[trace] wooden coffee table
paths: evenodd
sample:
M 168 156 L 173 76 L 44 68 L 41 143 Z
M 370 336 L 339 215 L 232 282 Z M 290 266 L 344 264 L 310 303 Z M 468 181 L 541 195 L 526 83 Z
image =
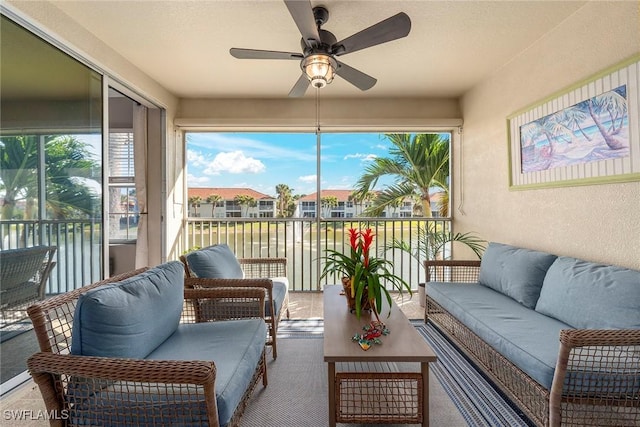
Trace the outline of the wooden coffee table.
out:
M 381 337 L 382 345 L 373 345 L 367 352 L 350 339 L 375 317 L 365 311 L 359 320 L 348 310 L 346 298 L 341 285 L 329 285 L 324 287 L 324 361 L 328 363 L 329 426 L 335 427 L 336 423 L 403 423 L 429 425 L 429 363 L 437 361 L 435 354 L 396 305 L 392 303 L 391 314 L 387 319 L 388 305 L 383 309 L 381 317 L 390 331 L 389 335 Z M 399 371 L 396 364 L 391 362 L 417 362 L 416 371 Z

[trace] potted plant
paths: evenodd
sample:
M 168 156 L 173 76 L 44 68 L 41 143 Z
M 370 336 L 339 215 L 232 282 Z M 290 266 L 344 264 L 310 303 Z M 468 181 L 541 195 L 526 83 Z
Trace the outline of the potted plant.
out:
M 379 314 L 382 309 L 383 297 L 385 297 L 389 305 L 392 306 L 392 297 L 385 286 L 386 282 L 402 293 L 405 289 L 412 296 L 411 287 L 401 278 L 392 273 L 392 263 L 385 259 L 371 256 L 370 251 L 375 236 L 370 228 L 363 231 L 353 229 L 349 229 L 350 247 L 349 254 L 344 254 L 335 250 L 327 249 L 325 259 L 325 264 L 321 275 L 321 279 L 330 274 L 338 274 L 342 277 L 346 296 L 348 301 L 353 301 L 353 309 L 359 319 L 363 309 L 372 309 L 378 322 L 380 322 Z
M 458 242 L 467 246 L 475 253 L 478 258 L 481 258 L 485 248 L 486 241 L 478 237 L 471 232 L 464 233 L 442 232 L 437 230 L 435 224 L 431 224 L 418 228 L 417 238 L 413 241 L 409 242 L 403 240 L 395 239 L 384 248 L 385 251 L 395 249 L 399 249 L 408 253 L 422 265 L 424 260 L 446 259 L 451 255 L 446 255 L 446 249 L 447 245 Z M 419 283 L 419 289 L 420 305 L 424 307 L 424 283 Z

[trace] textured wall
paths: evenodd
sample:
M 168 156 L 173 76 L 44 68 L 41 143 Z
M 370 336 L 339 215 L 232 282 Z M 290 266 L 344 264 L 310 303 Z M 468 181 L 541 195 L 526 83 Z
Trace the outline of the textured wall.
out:
M 462 166 L 462 189 L 454 194 L 454 206 L 462 206 L 463 214 L 456 212 L 459 229 L 477 231 L 484 239 L 507 243 L 595 261 L 615 264 L 640 269 L 640 182 L 515 191 L 509 191 L 506 116 L 640 52 L 640 15 L 638 2 L 589 2 L 552 31 L 463 97 L 461 101 L 464 123 L 462 150 L 455 153 L 454 163 Z

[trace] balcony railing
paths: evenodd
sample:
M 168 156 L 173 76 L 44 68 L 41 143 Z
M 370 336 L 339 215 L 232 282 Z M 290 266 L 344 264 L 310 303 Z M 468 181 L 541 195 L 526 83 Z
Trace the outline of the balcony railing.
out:
M 385 245 L 395 240 L 402 240 L 410 243 L 415 248 L 417 244 L 418 228 L 429 226 L 438 231 L 446 232 L 450 230 L 451 224 L 448 219 L 383 219 L 339 218 L 318 220 L 314 218 L 276 219 L 260 220 L 235 218 L 217 219 L 189 218 L 185 223 L 186 250 L 205 247 L 209 245 L 227 243 L 238 257 L 286 257 L 288 261 L 288 274 L 291 291 L 318 291 L 326 283 L 339 283 L 340 277 L 328 277 L 319 279 L 323 263 L 322 258 L 327 248 L 346 253 L 350 251 L 348 233 L 349 228 L 372 228 L 376 236 L 372 250 L 377 256 L 386 258 L 393 262 L 393 273 L 401 277 L 415 289 L 424 278 L 424 272 L 420 262 L 404 251 L 398 250 L 384 251 Z
M 322 258 L 327 247 L 345 253 L 349 253 L 348 228 L 372 228 L 375 234 L 373 253 L 393 262 L 393 272 L 404 279 L 415 290 L 425 277 L 424 271 L 418 260 L 400 250 L 384 251 L 385 245 L 395 239 L 410 242 L 415 250 L 417 243 L 418 229 L 426 226 L 442 232 L 450 232 L 451 222 L 447 219 L 381 219 L 339 218 L 318 220 L 314 218 L 278 219 L 274 218 L 252 219 L 246 218 L 189 218 L 183 223 L 182 238 L 173 249 L 173 258 L 188 250 L 221 243 L 227 243 L 238 257 L 287 257 L 291 291 L 320 291 L 323 285 L 329 283 L 339 283 L 340 277 L 319 278 L 323 265 Z M 46 289 L 46 294 L 55 294 L 69 291 L 102 279 L 102 238 L 103 224 L 95 221 L 77 221 L 47 220 L 43 221 L 0 221 L 0 250 L 39 245 L 57 246 L 56 264 Z
M 45 292 L 49 294 L 63 293 L 102 279 L 102 223 L 97 221 L 75 220 L 34 220 L 32 221 L 0 221 L 0 249 L 11 249 L 41 245 L 56 246 L 56 265 L 51 274 Z

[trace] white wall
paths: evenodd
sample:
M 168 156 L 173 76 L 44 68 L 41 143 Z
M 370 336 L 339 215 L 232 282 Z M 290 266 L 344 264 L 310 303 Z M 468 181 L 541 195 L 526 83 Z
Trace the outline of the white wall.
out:
M 609 263 L 640 269 L 640 182 L 514 191 L 509 191 L 506 117 L 513 113 L 640 52 L 640 2 L 622 2 L 589 2 L 557 27 L 493 75 L 464 95 L 461 101 L 464 124 L 462 159 L 459 151 L 454 154 L 454 165 L 463 164 L 462 179 L 463 191 L 454 192 L 454 208 L 462 203 L 464 215 L 455 211 L 457 230 L 474 231 L 486 239 L 594 261 Z

